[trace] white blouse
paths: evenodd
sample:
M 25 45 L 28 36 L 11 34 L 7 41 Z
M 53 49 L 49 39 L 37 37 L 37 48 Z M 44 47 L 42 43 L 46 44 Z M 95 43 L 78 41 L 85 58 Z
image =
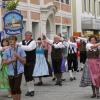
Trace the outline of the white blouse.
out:
M 87 43 L 86 46 L 87 51 L 92 50 L 96 51 L 98 49 L 96 48 L 92 48 L 94 49 L 90 48 L 95 44 L 89 43 Z M 97 48 L 100 49 L 100 46 Z

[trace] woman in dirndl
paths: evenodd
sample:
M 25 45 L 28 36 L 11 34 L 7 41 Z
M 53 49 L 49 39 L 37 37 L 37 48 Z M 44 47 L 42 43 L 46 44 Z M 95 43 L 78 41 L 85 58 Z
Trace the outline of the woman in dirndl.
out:
M 45 51 L 42 45 L 42 41 L 41 38 L 38 38 L 37 42 L 36 55 L 36 61 L 33 73 L 33 77 L 38 77 L 39 78 L 39 82 L 36 84 L 40 86 L 43 85 L 42 78 L 42 77 L 49 76 L 49 70 L 48 66 L 45 55 L 44 51 Z
M 3 51 L 0 51 L 1 60 L 0 71 L 0 89 L 5 89 L 9 90 L 9 84 L 8 77 L 8 66 L 2 63 Z M 2 39 L 1 44 L 2 47 L 10 46 L 9 45 L 8 39 L 4 38 L 6 39 Z M 8 97 L 11 97 L 11 95 L 10 91 L 8 91 Z
M 79 86 L 83 87 L 87 86 L 91 86 L 92 88 L 93 96 L 92 94 L 91 98 L 96 98 L 94 97 L 99 98 L 100 97 L 99 93 L 100 81 L 100 50 L 99 46 L 100 48 L 100 43 L 97 43 L 97 40 L 95 36 L 90 36 L 89 40 L 89 44 L 88 42 L 86 46 L 87 52 L 87 60 L 83 70 L 83 74 L 81 80 L 81 85 Z

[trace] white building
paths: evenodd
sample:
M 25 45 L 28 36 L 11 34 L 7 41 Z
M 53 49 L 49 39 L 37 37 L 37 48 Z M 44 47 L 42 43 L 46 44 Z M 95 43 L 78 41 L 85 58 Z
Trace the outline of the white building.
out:
M 93 34 L 97 34 L 95 35 L 99 34 L 100 30 L 100 0 L 73 0 L 72 4 L 73 12 L 73 32 L 77 34 L 77 32 L 81 33 L 85 35 Z

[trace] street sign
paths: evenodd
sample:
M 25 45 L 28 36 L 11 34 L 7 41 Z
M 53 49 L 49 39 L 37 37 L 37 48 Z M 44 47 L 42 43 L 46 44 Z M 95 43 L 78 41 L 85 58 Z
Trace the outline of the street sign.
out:
M 6 12 L 3 18 L 4 24 L 4 30 L 6 34 L 10 35 L 14 35 L 21 34 L 23 29 L 23 16 L 21 14 L 18 10 L 12 10 L 14 11 L 10 11 Z

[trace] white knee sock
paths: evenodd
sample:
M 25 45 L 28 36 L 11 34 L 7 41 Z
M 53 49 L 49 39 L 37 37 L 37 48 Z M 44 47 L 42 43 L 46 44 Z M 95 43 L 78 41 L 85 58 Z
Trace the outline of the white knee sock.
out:
M 79 64 L 82 66 L 79 67 L 84 68 L 84 64 L 83 63 Z
M 31 82 L 27 82 L 28 91 L 30 91 L 28 92 L 34 91 L 34 81 L 29 81 Z
M 70 77 L 74 78 L 73 77 L 73 75 L 72 70 L 69 70 Z
M 77 72 L 75 70 L 73 73 L 74 78 L 75 77 Z

